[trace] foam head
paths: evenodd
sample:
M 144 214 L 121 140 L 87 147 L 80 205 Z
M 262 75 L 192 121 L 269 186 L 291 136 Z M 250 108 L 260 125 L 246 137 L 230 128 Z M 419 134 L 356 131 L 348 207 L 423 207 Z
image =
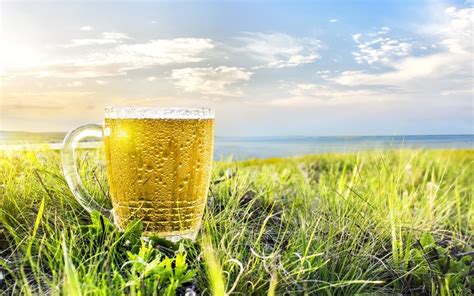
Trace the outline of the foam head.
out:
M 105 118 L 114 119 L 184 119 L 214 119 L 214 111 L 209 108 L 193 108 L 171 107 L 105 107 Z

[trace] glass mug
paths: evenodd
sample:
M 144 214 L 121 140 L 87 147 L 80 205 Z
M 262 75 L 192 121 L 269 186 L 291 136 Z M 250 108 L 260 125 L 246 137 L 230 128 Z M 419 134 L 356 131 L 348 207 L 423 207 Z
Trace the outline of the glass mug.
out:
M 69 187 L 80 204 L 89 212 L 96 210 L 113 217 L 115 224 L 123 229 L 128 222 L 137 219 L 142 220 L 145 236 L 156 235 L 174 241 L 184 238 L 195 239 L 200 226 L 209 187 L 213 154 L 214 114 L 213 110 L 204 108 L 121 107 L 120 107 L 105 108 L 105 119 L 103 125 L 87 124 L 70 131 L 63 140 L 62 160 L 63 172 Z M 75 160 L 78 143 L 85 138 L 104 138 L 107 176 L 113 206 L 113 210 L 105 209 L 88 195 L 80 178 Z

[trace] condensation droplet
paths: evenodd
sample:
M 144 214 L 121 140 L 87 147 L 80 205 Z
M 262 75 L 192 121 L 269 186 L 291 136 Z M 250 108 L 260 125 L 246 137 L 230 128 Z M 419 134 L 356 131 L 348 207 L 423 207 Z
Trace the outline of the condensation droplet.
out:
M 146 170 L 149 172 L 152 172 L 153 170 L 153 166 L 151 164 L 147 164 L 146 166 Z

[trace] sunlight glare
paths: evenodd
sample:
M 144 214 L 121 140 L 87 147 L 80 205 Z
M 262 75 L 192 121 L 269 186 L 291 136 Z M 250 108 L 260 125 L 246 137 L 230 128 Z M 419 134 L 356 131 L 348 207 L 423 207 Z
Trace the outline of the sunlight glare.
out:
M 15 44 L 11 42 L 0 41 L 0 75 L 5 75 L 8 70 L 12 68 L 28 68 L 36 66 L 40 64 L 40 58 L 38 54 L 31 46 L 19 45 Z

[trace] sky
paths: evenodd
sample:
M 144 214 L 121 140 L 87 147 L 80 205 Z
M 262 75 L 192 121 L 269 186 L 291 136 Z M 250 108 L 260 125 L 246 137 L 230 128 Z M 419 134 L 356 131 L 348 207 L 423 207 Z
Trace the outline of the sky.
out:
M 474 134 L 474 79 L 473 34 L 474 5 L 472 1 L 336 1 L 169 1 L 165 2 L 83 1 L 26 1 L 0 2 L 0 130 L 25 131 L 67 131 L 81 124 L 102 122 L 105 106 L 158 106 L 213 107 L 216 113 L 216 136 L 319 136 L 439 134 Z

